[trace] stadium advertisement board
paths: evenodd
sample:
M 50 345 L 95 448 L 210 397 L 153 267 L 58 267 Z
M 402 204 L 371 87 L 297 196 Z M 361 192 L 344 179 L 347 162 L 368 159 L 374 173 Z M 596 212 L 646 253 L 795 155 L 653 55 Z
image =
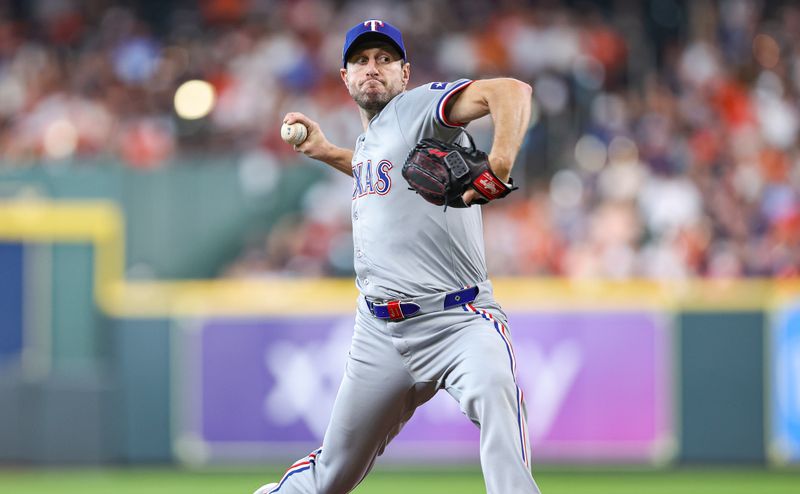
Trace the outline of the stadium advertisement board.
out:
M 772 435 L 770 445 L 770 455 L 774 462 L 783 464 L 800 462 L 800 306 L 792 306 L 780 312 L 774 320 L 772 346 Z
M 187 461 L 286 459 L 320 446 L 343 369 L 353 325 L 352 316 L 318 317 L 218 318 L 195 321 L 176 333 L 179 356 L 176 376 L 181 394 L 176 397 L 176 454 Z M 619 462 L 657 462 L 667 459 L 673 451 L 671 342 L 664 314 L 653 312 L 605 312 L 510 313 L 520 384 L 525 393 L 535 461 L 554 462 L 596 461 Z M 396 460 L 459 462 L 477 459 L 479 432 L 461 413 L 456 402 L 443 391 L 420 409 L 387 450 L 386 457 Z

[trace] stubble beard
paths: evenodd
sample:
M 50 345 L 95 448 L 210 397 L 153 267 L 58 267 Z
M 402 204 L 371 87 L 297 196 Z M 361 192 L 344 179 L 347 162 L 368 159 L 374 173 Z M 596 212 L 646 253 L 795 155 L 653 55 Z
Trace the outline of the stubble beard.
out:
M 365 92 L 351 92 L 351 95 L 358 106 L 372 116 L 377 114 L 396 96 L 403 90 L 397 90 L 389 89 L 387 92 L 379 94 L 372 94 Z
M 361 93 L 363 94 L 353 95 L 354 100 L 359 107 L 372 114 L 377 114 L 386 106 L 393 96 L 388 93 L 380 95 L 375 95 L 373 96 Z

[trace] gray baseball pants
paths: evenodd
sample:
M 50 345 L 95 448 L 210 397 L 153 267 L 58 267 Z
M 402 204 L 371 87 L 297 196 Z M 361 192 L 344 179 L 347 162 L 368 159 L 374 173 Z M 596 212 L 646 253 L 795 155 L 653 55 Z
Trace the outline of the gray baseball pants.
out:
M 354 334 L 344 375 L 321 448 L 293 465 L 270 494 L 345 494 L 354 489 L 370 471 L 376 459 L 413 414 L 416 408 L 430 399 L 440 389 L 444 389 L 457 400 L 463 413 L 480 428 L 480 456 L 487 494 L 536 494 L 540 492 L 530 472 L 530 447 L 527 432 L 525 404 L 516 382 L 516 363 L 504 314 L 493 300 L 490 283 L 484 282 L 475 303 L 392 322 L 375 318 L 368 309 L 363 297 L 359 297 Z

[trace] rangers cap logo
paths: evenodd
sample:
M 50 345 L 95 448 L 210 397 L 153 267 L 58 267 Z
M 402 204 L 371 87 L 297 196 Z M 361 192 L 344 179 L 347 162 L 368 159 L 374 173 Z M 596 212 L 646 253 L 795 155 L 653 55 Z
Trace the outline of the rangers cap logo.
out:
M 378 20 L 372 19 L 374 20 L 369 20 L 364 22 L 363 24 L 365 27 L 369 27 L 371 31 L 377 31 L 377 27 L 380 26 L 381 28 L 384 26 L 384 22 L 380 20 Z

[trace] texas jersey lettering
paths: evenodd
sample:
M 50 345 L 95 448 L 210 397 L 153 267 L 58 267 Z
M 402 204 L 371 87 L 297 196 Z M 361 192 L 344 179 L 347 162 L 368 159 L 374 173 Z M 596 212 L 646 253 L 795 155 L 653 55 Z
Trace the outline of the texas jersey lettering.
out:
M 376 194 L 382 196 L 388 193 L 391 188 L 392 182 L 389 172 L 393 167 L 392 163 L 387 160 L 381 160 L 373 167 L 372 159 L 353 165 L 353 177 L 354 183 L 353 200 L 371 194 Z

